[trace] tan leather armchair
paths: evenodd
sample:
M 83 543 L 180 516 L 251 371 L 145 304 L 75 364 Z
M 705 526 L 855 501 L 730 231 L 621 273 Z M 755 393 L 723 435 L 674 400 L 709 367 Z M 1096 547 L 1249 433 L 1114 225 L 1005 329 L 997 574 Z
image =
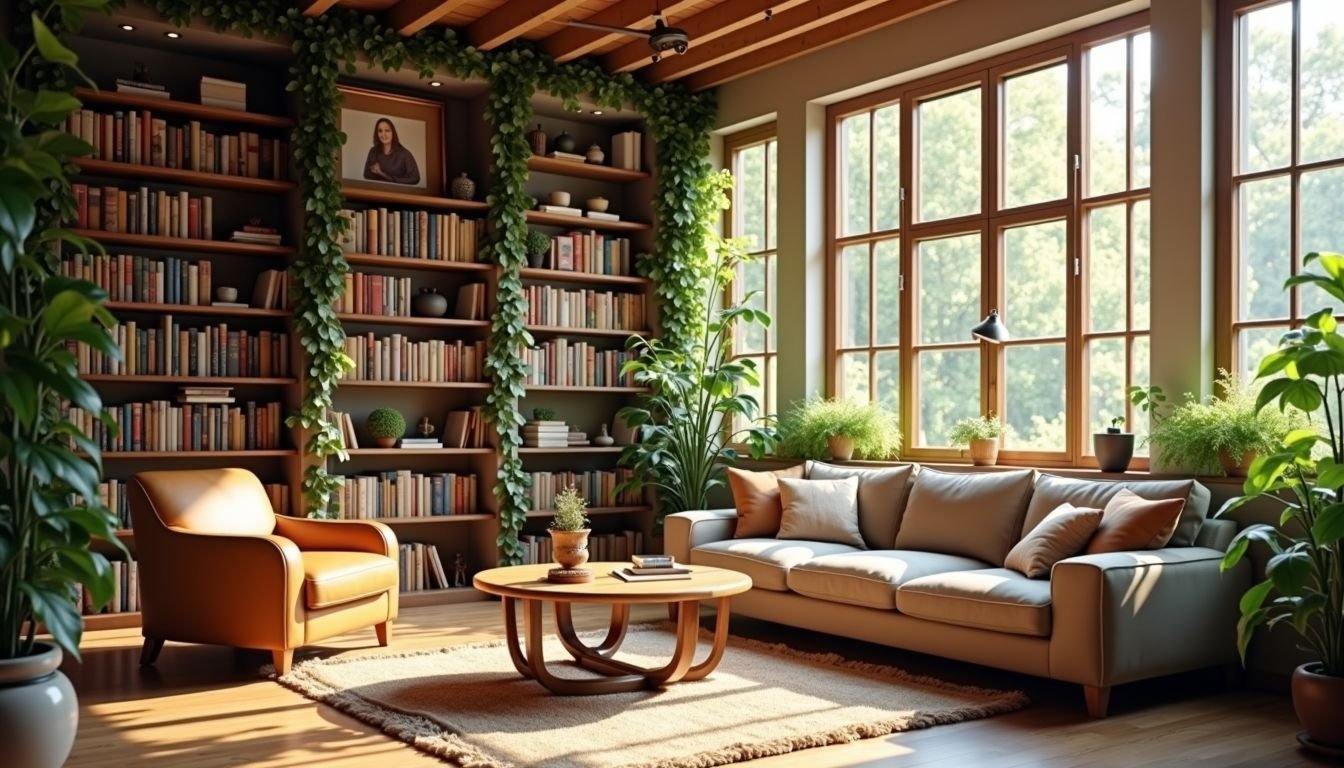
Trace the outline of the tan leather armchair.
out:
M 380 645 L 387 646 L 398 610 L 398 542 L 389 527 L 376 522 L 299 519 L 275 514 L 257 476 L 242 468 L 141 472 L 130 481 L 130 507 L 139 569 L 143 637 L 142 665 L 153 664 L 166 640 L 227 645 L 271 650 L 278 675 L 290 671 L 294 649 L 354 629 L 373 625 Z

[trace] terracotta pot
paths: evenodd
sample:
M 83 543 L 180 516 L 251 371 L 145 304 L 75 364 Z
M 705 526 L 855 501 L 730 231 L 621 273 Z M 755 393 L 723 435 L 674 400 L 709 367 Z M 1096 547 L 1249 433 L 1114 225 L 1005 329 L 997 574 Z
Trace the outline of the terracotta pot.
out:
M 553 543 L 554 561 L 565 569 L 577 568 L 587 563 L 589 558 L 588 541 L 591 529 L 582 529 L 573 531 L 565 531 L 551 530 L 550 534 Z
M 59 671 L 62 655 L 60 648 L 39 642 L 33 655 L 10 659 L 0 659 L 0 742 L 3 746 L 5 765 L 56 768 L 64 764 L 72 748 L 78 724 L 78 706 L 75 692 L 67 677 Z
M 1344 717 L 1339 716 L 1344 710 L 1344 677 L 1322 675 L 1323 665 L 1317 661 L 1297 667 L 1293 673 L 1291 683 L 1293 705 L 1299 719 L 1311 740 L 1316 745 L 1338 750 L 1344 748 Z
M 381 448 L 395 448 L 398 438 L 394 437 L 378 437 L 373 439 L 375 446 Z
M 1127 471 L 1134 452 L 1134 433 L 1104 433 L 1094 433 L 1094 452 L 1101 472 L 1120 473 Z
M 854 442 L 852 438 L 844 435 L 836 435 L 828 438 L 828 450 L 833 460 L 844 461 L 850 460 L 853 456 Z
M 1251 463 L 1257 458 L 1258 454 L 1255 450 L 1247 450 L 1238 457 L 1234 457 L 1224 449 L 1219 449 L 1219 462 L 1226 475 L 1230 477 L 1246 477 Z
M 994 466 L 997 462 L 1000 440 L 996 438 L 989 438 L 985 439 L 974 439 L 970 441 L 969 452 L 973 465 L 980 466 Z

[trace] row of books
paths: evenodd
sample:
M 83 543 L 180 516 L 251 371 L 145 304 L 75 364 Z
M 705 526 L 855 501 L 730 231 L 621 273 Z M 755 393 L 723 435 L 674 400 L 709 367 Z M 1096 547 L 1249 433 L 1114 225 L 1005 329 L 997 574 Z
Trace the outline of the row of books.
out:
M 193 261 L 178 257 L 157 258 L 130 254 L 81 254 L 69 254 L 62 259 L 60 270 L 65 276 L 89 281 L 106 291 L 110 301 L 201 306 L 213 304 L 213 263 L 208 260 Z M 276 310 L 288 305 L 288 274 L 285 270 L 270 269 L 261 271 L 256 277 L 249 307 Z
M 414 292 L 411 278 L 352 272 L 344 275 L 343 293 L 335 300 L 334 307 L 337 312 L 384 316 L 410 317 L 414 312 Z M 451 317 L 463 320 L 478 320 L 484 318 L 485 283 L 468 283 L 458 287 Z M 422 292 L 431 289 L 421 288 Z
M 641 531 L 625 530 L 619 532 L 602 534 L 594 533 L 590 535 L 588 547 L 591 562 L 628 561 L 633 555 L 643 552 L 643 536 Z M 551 539 L 547 533 L 540 534 L 523 534 L 518 537 L 523 550 L 523 564 L 535 564 L 552 562 L 554 553 Z
M 531 285 L 524 288 L 527 305 L 526 322 L 530 324 L 576 328 L 637 330 L 646 328 L 645 295 L 586 289 L 567 290 L 547 285 Z
M 364 210 L 345 209 L 341 213 L 350 221 L 341 243 L 346 252 L 453 262 L 476 262 L 480 239 L 484 229 L 484 220 L 465 218 L 456 213 L 433 213 L 423 210 L 390 210 L 386 208 L 372 208 Z
M 634 353 L 622 350 L 600 350 L 587 342 L 559 338 L 525 350 L 523 354 L 527 369 L 525 384 L 535 386 L 547 385 L 556 386 L 635 386 L 633 374 L 621 375 L 621 368 L 626 363 L 636 358 Z
M 606 507 L 640 505 L 644 503 L 642 493 L 626 490 L 618 493 L 617 486 L 631 478 L 630 470 L 619 469 L 612 471 L 560 472 L 533 472 L 529 474 L 530 486 L 528 493 L 532 508 L 536 510 L 549 510 L 553 507 L 555 497 L 566 488 L 573 486 L 589 505 L 595 507 Z
M 412 438 L 410 443 L 401 445 L 407 447 L 480 448 L 487 447 L 487 426 L 482 406 L 473 406 L 472 408 L 450 411 L 446 416 L 441 438 L 417 445 L 418 439 Z M 345 449 L 358 449 L 360 445 L 352 417 L 347 412 L 329 411 L 328 416 L 331 423 L 337 427 L 341 436 L 341 446 Z
M 76 203 L 76 226 L 81 229 L 182 238 L 213 239 L 213 200 L 211 196 L 192 197 L 186 191 L 170 192 L 143 187 L 129 191 L 113 186 L 93 186 L 76 182 L 72 187 Z
M 116 515 L 119 529 L 131 531 L 132 527 L 129 506 L 129 494 L 126 480 L 109 479 L 99 483 L 98 488 L 99 500 L 102 505 Z M 275 514 L 287 514 L 289 509 L 289 486 L 285 484 L 269 483 L 263 486 Z M 76 504 L 81 500 L 77 494 L 75 498 Z
M 453 567 L 451 573 L 445 567 L 436 545 L 416 542 L 399 544 L 400 592 L 413 592 L 437 589 L 446 589 L 456 586 L 468 586 L 464 568 Z M 455 583 L 454 579 L 459 580 L 463 583 Z
M 94 150 L 92 156 L 100 160 L 252 178 L 283 179 L 287 174 L 289 152 L 287 142 L 281 139 L 264 138 L 255 132 L 220 133 L 203 129 L 200 120 L 191 120 L 181 124 L 170 124 L 164 119 L 154 117 L 152 110 L 119 110 L 109 113 L 82 109 L 67 117 L 65 130 L 90 144 Z
M 362 335 L 348 336 L 343 341 L 344 352 L 354 361 L 354 368 L 344 374 L 344 380 L 367 381 L 442 382 L 479 382 L 484 380 L 484 364 L 487 348 L 485 341 L 413 341 L 400 334 L 379 337 L 372 333 Z
M 413 473 L 409 470 L 397 470 L 365 475 L 344 476 L 341 480 L 341 486 L 337 496 L 337 507 L 340 519 L 414 518 L 477 513 L 478 484 L 476 476 L 442 472 L 426 474 Z
M 590 230 L 586 232 L 576 231 L 553 236 L 551 248 L 544 261 L 542 266 L 549 269 L 608 275 L 628 276 L 634 274 L 631 252 L 631 241 L 627 238 L 613 238 Z
M 81 583 L 76 585 L 76 600 L 83 615 L 135 612 L 140 610 L 138 562 L 132 560 L 126 561 L 114 560 L 109 563 L 112 575 L 112 595 L 108 604 L 98 611 L 93 608 L 91 596 Z
M 169 313 L 161 317 L 157 327 L 141 328 L 134 320 L 122 323 L 109 330 L 120 352 L 120 359 L 108 356 L 81 343 L 69 342 L 80 374 L 248 377 L 288 377 L 290 373 L 289 334 L 267 331 L 230 330 L 227 324 L 209 325 L 199 328 L 183 328 Z
M 642 169 L 642 134 L 637 131 L 627 131 L 613 135 L 612 140 L 612 167 L 638 171 Z
M 187 403 L 178 405 L 165 400 L 108 405 L 102 413 L 112 421 L 110 426 L 98 415 L 76 407 L 68 407 L 65 417 L 104 450 L 121 452 L 168 451 L 268 450 L 282 448 L 283 419 L 280 402 L 262 403 L 248 402 L 238 406 Z

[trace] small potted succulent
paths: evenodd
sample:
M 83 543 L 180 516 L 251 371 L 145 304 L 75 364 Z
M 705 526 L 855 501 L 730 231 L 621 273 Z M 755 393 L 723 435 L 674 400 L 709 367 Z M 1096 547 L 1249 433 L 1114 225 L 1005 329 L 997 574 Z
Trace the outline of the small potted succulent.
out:
M 385 448 L 395 447 L 398 440 L 404 436 L 407 424 L 404 417 L 397 409 L 381 407 L 372 411 L 367 418 L 365 426 L 368 433 L 378 447 Z
M 1093 433 L 1094 451 L 1100 471 L 1112 473 L 1126 472 L 1134 453 L 1134 433 L 1124 431 L 1125 419 L 1122 415 L 1111 419 L 1110 424 L 1103 432 Z
M 570 485 L 554 497 L 554 514 L 549 529 L 553 544 L 554 560 L 564 569 L 576 569 L 588 562 L 589 520 L 586 515 L 587 503 L 574 486 Z
M 1001 439 L 1007 427 L 992 413 L 985 416 L 965 418 L 955 423 L 947 435 L 952 446 L 968 448 L 972 463 L 977 466 L 991 466 L 996 465 Z
M 529 267 L 540 268 L 544 266 L 546 256 L 549 252 L 552 244 L 552 238 L 546 234 L 537 230 L 528 230 L 525 246 L 528 256 Z

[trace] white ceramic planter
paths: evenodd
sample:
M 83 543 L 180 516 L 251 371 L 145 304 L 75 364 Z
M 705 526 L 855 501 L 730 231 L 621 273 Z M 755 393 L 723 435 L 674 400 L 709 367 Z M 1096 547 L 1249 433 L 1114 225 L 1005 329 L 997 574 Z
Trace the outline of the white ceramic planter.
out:
M 78 724 L 78 706 L 75 692 L 69 680 L 59 669 L 63 654 L 58 647 L 38 642 L 35 654 L 15 659 L 0 659 L 0 763 L 27 768 L 58 768 L 64 764 L 71 751 Z

